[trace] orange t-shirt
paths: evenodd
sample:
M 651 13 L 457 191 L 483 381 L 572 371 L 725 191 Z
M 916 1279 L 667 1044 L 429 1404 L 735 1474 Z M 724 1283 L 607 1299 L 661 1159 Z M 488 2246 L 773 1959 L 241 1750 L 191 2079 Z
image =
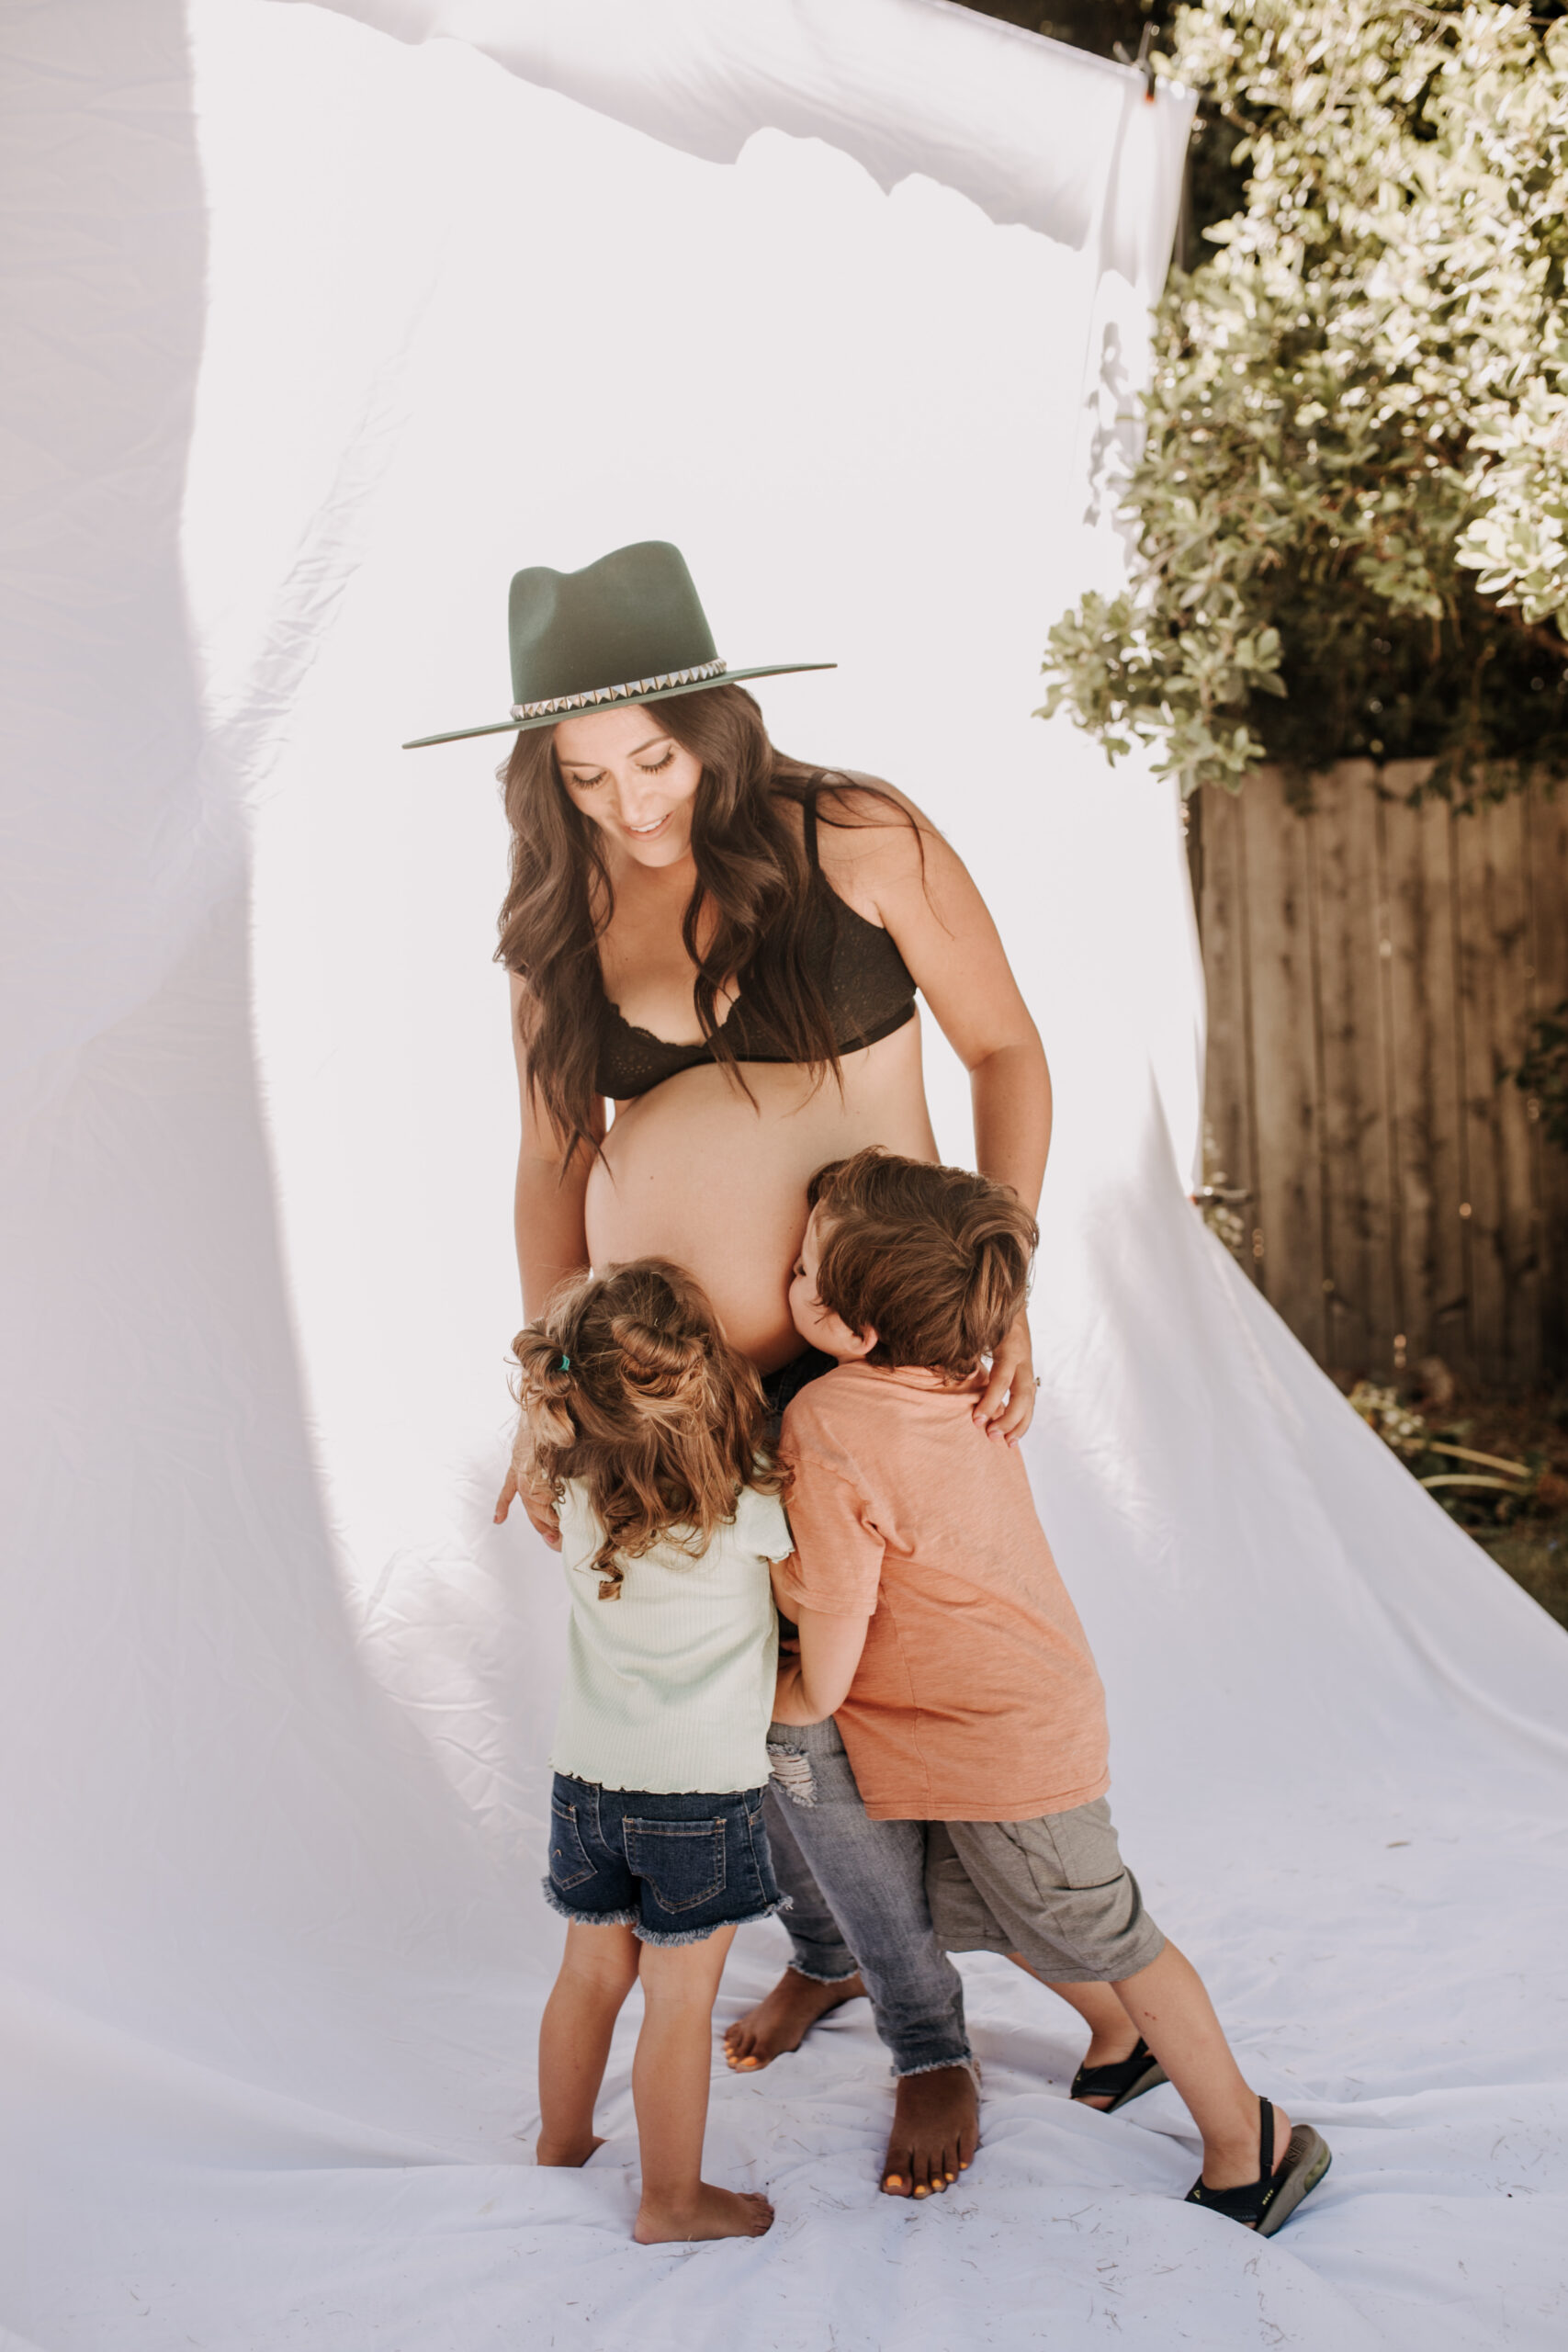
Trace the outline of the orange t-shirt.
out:
M 780 1448 L 795 1475 L 786 1501 L 797 1551 L 783 1573 L 784 1601 L 830 1616 L 872 1613 L 861 1664 L 837 1719 L 868 1814 L 874 1819 L 1021 1820 L 1070 1809 L 1105 1793 L 1110 1782 L 1103 1690 L 1086 1639 L 1035 1511 L 1021 1452 L 986 1436 L 971 1419 L 980 1381 L 954 1390 L 926 1370 L 886 1370 L 856 1363 L 841 1365 L 806 1386 L 786 1408 Z

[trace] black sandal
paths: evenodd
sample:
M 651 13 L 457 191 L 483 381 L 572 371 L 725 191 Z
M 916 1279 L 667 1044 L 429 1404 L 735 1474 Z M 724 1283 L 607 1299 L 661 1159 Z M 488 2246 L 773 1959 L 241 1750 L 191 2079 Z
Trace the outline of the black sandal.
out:
M 1278 2231 L 1328 2170 L 1332 2153 L 1311 2125 L 1298 2125 L 1293 2129 L 1285 2157 L 1276 2172 L 1273 2167 L 1274 2110 L 1269 2099 L 1260 2098 L 1259 2177 L 1255 2183 L 1228 2188 L 1207 2188 L 1201 2176 L 1184 2200 L 1228 2217 L 1267 2237 Z
M 1109 2095 L 1109 2105 L 1100 2111 L 1109 2114 L 1168 2080 L 1167 2074 L 1141 2037 L 1130 2056 L 1123 2061 L 1097 2066 L 1080 2066 L 1073 2080 L 1069 2096 L 1076 2100 Z

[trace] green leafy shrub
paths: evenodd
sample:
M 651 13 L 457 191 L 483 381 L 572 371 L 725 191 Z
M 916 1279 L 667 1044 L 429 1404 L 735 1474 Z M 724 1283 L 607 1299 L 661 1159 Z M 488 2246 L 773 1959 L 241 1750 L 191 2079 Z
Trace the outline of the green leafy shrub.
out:
M 1141 740 L 1189 794 L 1202 783 L 1235 787 L 1266 757 L 1304 778 L 1341 756 L 1433 758 L 1432 788 L 1461 799 L 1505 791 L 1524 772 L 1568 774 L 1568 24 L 1480 0 L 1209 0 L 1177 10 L 1162 67 L 1242 134 L 1234 159 L 1247 170 L 1244 209 L 1203 232 L 1218 250 L 1192 272 L 1174 271 L 1159 311 L 1145 446 L 1123 487 L 1137 535 L 1129 594 L 1087 597 L 1050 632 L 1045 714 L 1066 707 L 1117 756 Z

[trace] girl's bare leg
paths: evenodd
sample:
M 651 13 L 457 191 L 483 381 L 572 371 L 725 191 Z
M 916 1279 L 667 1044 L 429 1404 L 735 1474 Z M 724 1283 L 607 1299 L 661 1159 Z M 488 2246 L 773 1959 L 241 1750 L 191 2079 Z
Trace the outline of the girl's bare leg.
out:
M 1199 2128 L 1203 2143 L 1202 2181 L 1214 2189 L 1249 2185 L 1260 2177 L 1260 2120 L 1259 2100 L 1240 2073 L 1198 1973 L 1174 1945 L 1168 1943 L 1155 1962 L 1114 1987 L 1134 2026 L 1159 2060 Z M 1276 2171 L 1286 2157 L 1292 2127 L 1286 2111 L 1276 2107 Z
M 627 1925 L 591 1927 L 570 1922 L 560 1970 L 542 2019 L 539 2050 L 539 2091 L 542 2128 L 536 2145 L 536 2162 L 542 2166 L 581 2166 L 602 2143 L 593 2133 L 593 2114 L 617 2015 L 637 1976 L 639 1946 Z
M 712 2061 L 712 2013 L 723 1968 L 735 1930 L 723 1928 L 698 1943 L 641 1946 L 639 1963 L 646 2011 L 634 2061 L 633 2086 L 642 2165 L 642 2193 L 634 2234 L 641 2244 L 761 2234 L 773 2224 L 773 2208 L 761 2195 L 731 2191 L 704 2182 L 700 2173 Z

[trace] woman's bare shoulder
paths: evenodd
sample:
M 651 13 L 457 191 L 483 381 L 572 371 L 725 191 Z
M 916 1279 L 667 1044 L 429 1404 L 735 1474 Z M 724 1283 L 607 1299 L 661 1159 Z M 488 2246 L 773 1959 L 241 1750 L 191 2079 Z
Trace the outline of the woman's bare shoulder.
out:
M 930 820 L 911 798 L 889 780 L 867 772 L 839 768 L 825 772 L 817 797 L 819 813 L 829 824 L 857 831 L 908 831 L 910 820 L 924 830 L 935 831 Z
M 906 885 L 923 884 L 928 856 L 941 839 L 927 815 L 908 796 L 884 778 L 856 771 L 838 770 L 819 791 L 818 843 L 820 862 L 830 886 L 850 903 L 874 919 L 888 892 Z

